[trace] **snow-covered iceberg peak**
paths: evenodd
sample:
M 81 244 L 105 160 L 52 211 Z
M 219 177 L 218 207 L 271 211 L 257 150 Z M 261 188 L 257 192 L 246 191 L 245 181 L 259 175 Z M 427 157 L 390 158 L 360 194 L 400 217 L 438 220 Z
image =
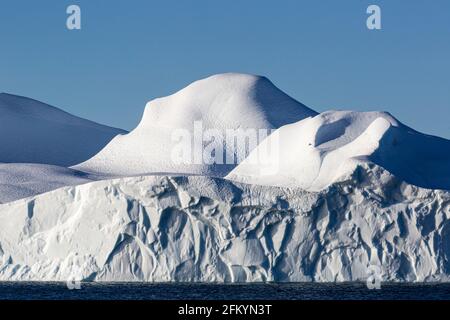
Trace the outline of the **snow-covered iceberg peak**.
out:
M 292 123 L 304 118 L 318 114 L 292 98 L 280 90 L 269 80 L 265 77 L 238 73 L 217 74 L 195 82 L 172 95 L 150 101 L 146 106 L 143 118 L 138 128 L 142 129 L 150 126 L 177 128 L 192 128 L 193 121 L 202 121 L 205 127 L 230 129 L 235 128 L 277 128 L 288 123 Z
M 236 154 L 242 151 L 243 147 L 225 143 L 227 130 L 252 130 L 259 135 L 261 129 L 266 131 L 316 115 L 317 113 L 290 97 L 275 86 L 265 77 L 243 74 L 227 73 L 212 76 L 195 82 L 172 95 L 150 101 L 147 105 L 142 119 L 138 127 L 127 135 L 118 137 L 93 158 L 75 167 L 84 171 L 121 175 L 135 175 L 159 172 L 212 175 L 223 176 L 233 169 L 237 162 L 229 161 L 203 161 L 203 149 L 209 142 L 214 141 L 222 153 L 234 159 Z M 200 146 L 187 146 L 192 159 L 181 164 L 174 160 L 172 151 L 180 144 L 180 135 L 190 142 L 195 143 L 200 132 Z M 205 130 L 214 130 L 214 138 L 206 138 Z M 198 153 L 199 148 L 202 159 L 198 160 L 194 153 Z M 250 151 L 257 145 L 244 146 Z
M 406 182 L 419 186 L 436 189 L 450 189 L 450 141 L 448 140 L 419 133 L 402 124 L 386 112 L 369 112 L 329 111 L 296 123 L 281 127 L 262 143 L 236 168 L 226 177 L 232 180 L 267 185 L 298 187 L 311 191 L 320 191 L 334 182 L 345 179 L 353 173 L 358 164 L 367 162 L 380 166 Z M 274 149 L 267 146 L 278 146 Z

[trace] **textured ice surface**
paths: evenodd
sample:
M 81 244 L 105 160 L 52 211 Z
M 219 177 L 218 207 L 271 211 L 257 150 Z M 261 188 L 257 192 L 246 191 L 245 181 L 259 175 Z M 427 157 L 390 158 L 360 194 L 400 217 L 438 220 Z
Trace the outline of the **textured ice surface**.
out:
M 384 280 L 422 281 L 445 280 L 450 273 L 450 192 L 424 189 L 400 181 L 379 167 L 365 164 L 358 167 L 347 180 L 332 185 L 322 192 L 309 192 L 293 189 L 240 184 L 224 180 L 204 177 L 137 177 L 95 182 L 74 187 L 66 187 L 34 197 L 0 205 L 0 280 L 65 280 L 77 277 L 89 280 L 138 281 L 342 281 L 367 279 L 370 267 L 375 265 L 381 268 Z

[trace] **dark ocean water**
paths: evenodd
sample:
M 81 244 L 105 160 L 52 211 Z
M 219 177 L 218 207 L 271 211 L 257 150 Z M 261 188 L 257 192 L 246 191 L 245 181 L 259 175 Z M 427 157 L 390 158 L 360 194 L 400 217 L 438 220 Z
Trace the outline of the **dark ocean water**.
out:
M 381 285 L 381 289 L 368 289 L 365 283 L 349 283 L 331 284 L 309 283 L 289 283 L 275 284 L 271 283 L 257 284 L 213 284 L 167 283 L 82 283 L 79 290 L 69 290 L 65 283 L 0 282 L 0 300 L 113 300 L 244 300 L 372 300 L 450 300 L 450 284 L 398 284 L 386 283 Z

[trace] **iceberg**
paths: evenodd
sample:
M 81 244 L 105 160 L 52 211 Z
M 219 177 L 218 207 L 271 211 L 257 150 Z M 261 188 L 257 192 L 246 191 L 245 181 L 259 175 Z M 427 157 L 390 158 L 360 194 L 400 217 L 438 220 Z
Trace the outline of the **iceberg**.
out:
M 334 282 L 366 280 L 377 269 L 383 281 L 450 281 L 450 141 L 418 132 L 408 127 L 386 112 L 329 111 L 318 113 L 289 97 L 264 77 L 240 74 L 221 74 L 195 82 L 171 96 L 150 101 L 137 128 L 128 133 L 80 119 L 31 99 L 0 95 L 0 124 L 0 227 L 0 281 L 66 281 L 74 278 L 86 281 L 201 281 L 207 282 L 304 281 Z M 262 141 L 247 148 L 244 160 L 234 163 L 176 163 L 170 155 L 174 145 L 173 132 L 180 129 L 193 134 L 196 121 L 201 121 L 203 128 L 222 131 L 243 129 L 272 130 Z M 242 151 L 224 143 L 224 151 L 236 157 Z M 11 143 L 6 133 L 13 133 L 22 139 L 20 143 Z
M 200 177 L 150 176 L 114 179 L 61 188 L 41 195 L 0 205 L 0 280 L 19 281 L 65 281 L 75 276 L 84 281 L 195 281 L 220 282 L 280 281 L 350 281 L 365 280 L 373 266 L 379 267 L 384 281 L 441 281 L 450 279 L 450 192 L 425 189 L 402 182 L 378 166 L 361 165 L 348 180 L 336 183 L 320 192 L 236 183 L 218 178 Z

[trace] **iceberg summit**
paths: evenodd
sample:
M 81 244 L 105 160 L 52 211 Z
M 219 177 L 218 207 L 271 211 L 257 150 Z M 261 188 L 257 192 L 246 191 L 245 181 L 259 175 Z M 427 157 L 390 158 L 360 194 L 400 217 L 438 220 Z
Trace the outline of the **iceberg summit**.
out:
M 193 83 L 173 95 L 150 101 L 138 126 L 130 132 L 108 127 L 76 117 L 37 101 L 8 94 L 0 94 L 0 281 L 67 281 L 73 279 L 87 281 L 196 281 L 207 282 L 314 281 L 323 282 L 364 281 L 375 274 L 382 281 L 450 281 L 450 140 L 414 131 L 386 112 L 329 111 L 318 113 L 285 94 L 265 77 L 231 73 L 216 75 Z

